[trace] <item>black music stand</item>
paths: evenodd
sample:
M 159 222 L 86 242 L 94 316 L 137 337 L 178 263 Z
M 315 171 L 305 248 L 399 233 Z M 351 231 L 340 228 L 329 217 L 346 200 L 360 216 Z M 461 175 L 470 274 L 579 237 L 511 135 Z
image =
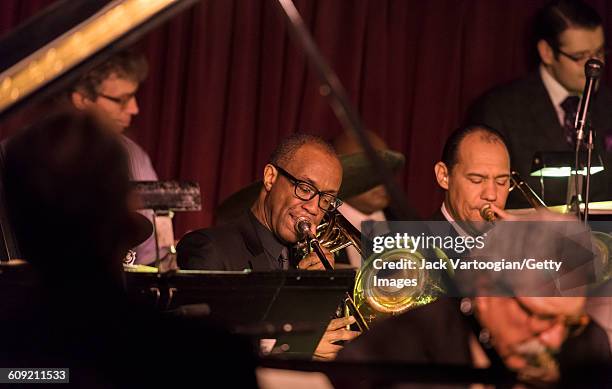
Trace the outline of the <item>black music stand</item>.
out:
M 155 291 L 159 308 L 170 313 L 181 315 L 197 315 L 208 314 L 212 319 L 223 322 L 234 332 L 250 336 L 258 342 L 265 338 L 271 347 L 269 355 L 282 358 L 310 358 L 342 299 L 346 292 L 351 288 L 355 275 L 354 270 L 318 271 L 295 271 L 245 272 L 197 271 L 181 270 L 176 272 L 161 275 L 149 274 L 126 273 L 128 285 L 146 285 L 141 279 L 148 277 L 156 282 Z

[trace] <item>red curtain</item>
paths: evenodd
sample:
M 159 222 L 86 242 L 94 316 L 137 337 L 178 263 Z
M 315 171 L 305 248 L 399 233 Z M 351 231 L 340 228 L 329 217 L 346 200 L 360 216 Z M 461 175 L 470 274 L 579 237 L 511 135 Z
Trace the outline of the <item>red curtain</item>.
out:
M 213 223 L 213 210 L 225 197 L 259 177 L 270 153 L 281 138 L 297 130 L 332 138 L 342 130 L 324 98 L 319 96 L 317 80 L 300 49 L 288 35 L 284 20 L 274 0 L 202 0 L 197 5 L 146 36 L 140 44 L 150 63 L 150 75 L 139 91 L 140 113 L 130 135 L 148 151 L 161 178 L 199 181 L 203 198 L 203 212 L 177 215 L 177 235 Z M 406 154 L 407 164 L 401 176 L 401 184 L 412 206 L 424 217 L 432 213 L 442 202 L 442 193 L 434 182 L 433 165 L 438 160 L 446 136 L 462 121 L 465 110 L 476 96 L 495 85 L 527 73 L 530 50 L 527 34 L 532 16 L 546 1 L 466 0 L 294 0 L 325 57 L 339 76 L 367 127 L 380 134 L 392 148 Z M 52 0 L 5 0 L 0 3 L 0 33 L 6 32 Z M 612 0 L 589 0 L 603 18 L 609 42 L 612 29 Z M 608 66 L 608 84 L 612 74 Z

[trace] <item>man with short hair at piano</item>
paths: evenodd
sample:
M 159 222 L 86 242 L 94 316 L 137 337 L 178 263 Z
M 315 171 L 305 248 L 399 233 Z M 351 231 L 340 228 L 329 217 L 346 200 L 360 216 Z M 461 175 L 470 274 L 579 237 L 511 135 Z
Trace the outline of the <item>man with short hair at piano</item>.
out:
M 290 248 L 302 238 L 297 230 L 298 220 L 308 220 L 312 234 L 326 213 L 336 210 L 342 203 L 337 197 L 342 179 L 342 166 L 333 148 L 319 137 L 302 134 L 294 134 L 281 142 L 273 152 L 263 171 L 263 186 L 256 201 L 249 210 L 227 224 L 213 228 L 196 230 L 185 235 L 177 246 L 177 261 L 180 269 L 221 270 L 281 270 L 293 267 L 305 270 L 325 270 L 324 266 L 314 251 L 303 258 L 294 259 L 289 257 Z M 333 359 L 342 346 L 332 343 L 340 341 L 349 341 L 360 334 L 343 328 L 354 321 L 353 317 L 332 320 L 315 353 L 315 359 Z M 334 256 L 323 247 L 328 262 L 334 266 Z
M 82 76 L 72 89 L 70 95 L 70 100 L 75 107 L 80 110 L 93 109 L 108 118 L 112 128 L 117 134 L 128 155 L 130 171 L 130 179 L 134 181 L 157 181 L 158 177 L 154 169 L 149 156 L 139 145 L 125 135 L 126 131 L 130 126 L 133 117 L 139 113 L 139 109 L 136 94 L 140 83 L 146 78 L 148 71 L 148 65 L 144 56 L 133 51 L 126 50 L 116 54 L 108 60 Z M 156 259 L 155 238 L 152 234 L 145 242 L 135 248 L 136 256 L 136 263 L 149 264 Z M 139 211 L 152 221 L 153 217 L 152 211 L 148 210 Z

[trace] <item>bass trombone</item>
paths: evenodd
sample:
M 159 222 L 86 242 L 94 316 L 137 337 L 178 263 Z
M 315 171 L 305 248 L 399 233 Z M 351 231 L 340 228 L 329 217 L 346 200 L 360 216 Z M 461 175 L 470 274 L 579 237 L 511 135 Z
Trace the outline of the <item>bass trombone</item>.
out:
M 357 273 L 352 295 L 347 293 L 345 297 L 344 313 L 355 317 L 357 325 L 361 331 L 368 331 L 372 322 L 381 318 L 400 314 L 410 309 L 435 301 L 443 289 L 429 270 L 413 269 L 380 270 L 373 266 L 373 261 L 378 259 L 384 263 L 408 259 L 420 264 L 427 259 L 419 252 L 406 249 L 397 249 L 380 255 L 376 255 L 369 258 Z M 297 246 L 305 254 L 310 250 L 315 251 L 324 265 L 328 262 L 320 247 L 324 247 L 333 253 L 352 245 L 360 255 L 364 254 L 360 233 L 338 210 L 326 214 L 322 222 L 317 228 L 316 236 L 312 236 L 309 226 L 299 220 L 296 224 L 296 229 L 306 239 Z M 415 286 L 374 285 L 373 282 L 379 275 L 383 278 L 416 279 Z M 436 254 L 441 258 L 447 258 L 441 250 L 437 250 Z

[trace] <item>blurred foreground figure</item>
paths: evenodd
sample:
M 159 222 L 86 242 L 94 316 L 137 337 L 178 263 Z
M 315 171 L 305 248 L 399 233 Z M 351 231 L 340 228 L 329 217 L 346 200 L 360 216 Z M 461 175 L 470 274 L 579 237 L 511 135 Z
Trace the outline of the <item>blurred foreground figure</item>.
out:
M 143 228 L 138 216 L 131 209 L 129 174 L 125 152 L 116 135 L 90 113 L 60 113 L 45 119 L 12 139 L 7 144 L 4 177 L 8 213 L 24 256 L 36 277 L 30 285 L 13 291 L 13 295 L 4 298 L 22 302 L 0 314 L 0 328 L 7 336 L 0 351 L 0 365 L 15 367 L 70 367 L 70 382 L 79 387 L 141 387 L 156 383 L 170 383 L 174 386 L 206 382 L 214 377 L 218 380 L 231 357 L 232 374 L 222 375 L 231 386 L 255 386 L 254 365 L 250 347 L 201 319 L 189 319 L 163 316 L 128 304 L 123 284 L 122 261 L 127 249 L 143 239 Z M 197 351 L 199 358 L 191 357 Z

